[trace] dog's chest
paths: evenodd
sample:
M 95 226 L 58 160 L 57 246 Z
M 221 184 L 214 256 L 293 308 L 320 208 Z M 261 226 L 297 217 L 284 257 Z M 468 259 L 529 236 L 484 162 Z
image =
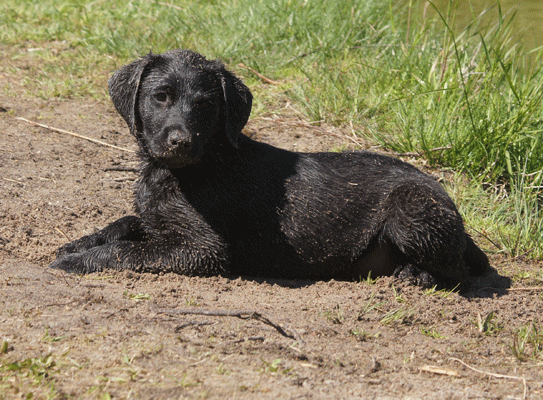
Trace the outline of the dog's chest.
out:
M 239 214 L 236 210 L 236 199 L 227 189 L 229 185 L 222 182 L 216 183 L 204 178 L 188 174 L 179 176 L 161 171 L 151 171 L 151 173 L 143 174 L 136 187 L 135 200 L 136 211 L 145 222 L 145 226 L 155 234 L 163 236 L 178 237 L 200 235 L 204 235 L 212 231 L 226 234 L 227 227 L 233 226 Z

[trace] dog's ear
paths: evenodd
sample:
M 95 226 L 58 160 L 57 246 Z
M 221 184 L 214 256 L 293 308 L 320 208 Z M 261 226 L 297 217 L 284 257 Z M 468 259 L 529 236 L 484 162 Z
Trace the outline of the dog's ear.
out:
M 239 136 L 243 128 L 247 122 L 251 111 L 252 103 L 252 95 L 249 89 L 241 80 L 222 67 L 221 72 L 221 82 L 223 90 L 225 102 L 225 132 L 228 139 L 233 146 L 237 149 Z
M 152 59 L 154 55 L 151 53 L 123 67 L 114 73 L 108 82 L 109 94 L 116 109 L 125 120 L 129 127 L 131 133 L 134 134 L 140 130 L 139 123 L 139 118 L 136 114 L 137 98 L 143 72 Z

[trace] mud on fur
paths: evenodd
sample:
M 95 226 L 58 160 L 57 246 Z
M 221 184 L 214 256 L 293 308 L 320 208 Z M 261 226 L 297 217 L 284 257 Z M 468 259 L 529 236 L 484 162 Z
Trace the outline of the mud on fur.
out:
M 219 62 L 187 50 L 174 50 L 161 54 L 149 54 L 116 71 L 109 81 L 109 91 L 114 104 L 138 142 L 141 161 L 140 177 L 135 188 L 135 215 L 119 219 L 98 232 L 62 246 L 50 267 L 77 273 L 90 273 L 108 268 L 193 275 L 229 274 L 300 279 L 356 279 L 367 276 L 395 275 L 425 286 L 435 285 L 468 287 L 471 277 L 490 269 L 488 259 L 465 231 L 462 218 L 453 202 L 439 183 L 414 167 L 397 159 L 365 151 L 337 153 L 301 153 L 291 152 L 252 140 L 241 132 L 251 112 L 252 96 L 248 88 Z

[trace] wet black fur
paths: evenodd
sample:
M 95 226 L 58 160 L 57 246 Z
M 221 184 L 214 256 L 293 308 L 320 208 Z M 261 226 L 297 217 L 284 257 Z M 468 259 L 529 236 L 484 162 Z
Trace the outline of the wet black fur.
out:
M 210 61 L 191 51 L 175 50 L 160 55 L 150 54 L 120 69 L 109 80 L 111 99 L 138 142 L 142 161 L 141 174 L 135 190 L 136 216 L 124 217 L 96 233 L 67 244 L 58 250 L 58 257 L 51 267 L 78 273 L 89 273 L 107 268 L 200 275 L 228 273 L 254 276 L 311 279 L 354 278 L 365 277 L 371 269 L 372 276 L 396 274 L 425 284 L 442 283 L 449 286 L 468 283 L 470 275 L 480 274 L 489 268 L 488 259 L 465 232 L 462 219 L 455 206 L 440 184 L 414 167 L 396 159 L 369 152 L 319 153 L 294 153 L 251 140 L 241 132 L 249 117 L 252 99 L 249 89 L 218 61 Z

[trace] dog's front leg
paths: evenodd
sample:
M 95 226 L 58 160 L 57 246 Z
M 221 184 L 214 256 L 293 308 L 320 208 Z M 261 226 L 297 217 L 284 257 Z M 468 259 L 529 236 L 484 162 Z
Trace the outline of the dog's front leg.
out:
M 92 248 L 86 252 L 67 254 L 59 258 L 49 265 L 50 268 L 59 269 L 72 273 L 83 274 L 102 271 L 104 269 L 130 270 L 138 272 L 173 272 L 188 275 L 207 275 L 228 272 L 224 270 L 227 263 L 225 252 L 218 248 L 194 247 L 186 247 L 179 245 L 167 245 L 163 243 L 128 241 L 116 241 Z
M 86 236 L 68 243 L 59 248 L 56 253 L 57 259 L 68 254 L 84 252 L 92 248 L 116 241 L 121 240 L 129 240 L 138 241 L 143 240 L 144 236 L 140 217 L 135 216 L 126 216 L 115 221 L 96 233 Z

